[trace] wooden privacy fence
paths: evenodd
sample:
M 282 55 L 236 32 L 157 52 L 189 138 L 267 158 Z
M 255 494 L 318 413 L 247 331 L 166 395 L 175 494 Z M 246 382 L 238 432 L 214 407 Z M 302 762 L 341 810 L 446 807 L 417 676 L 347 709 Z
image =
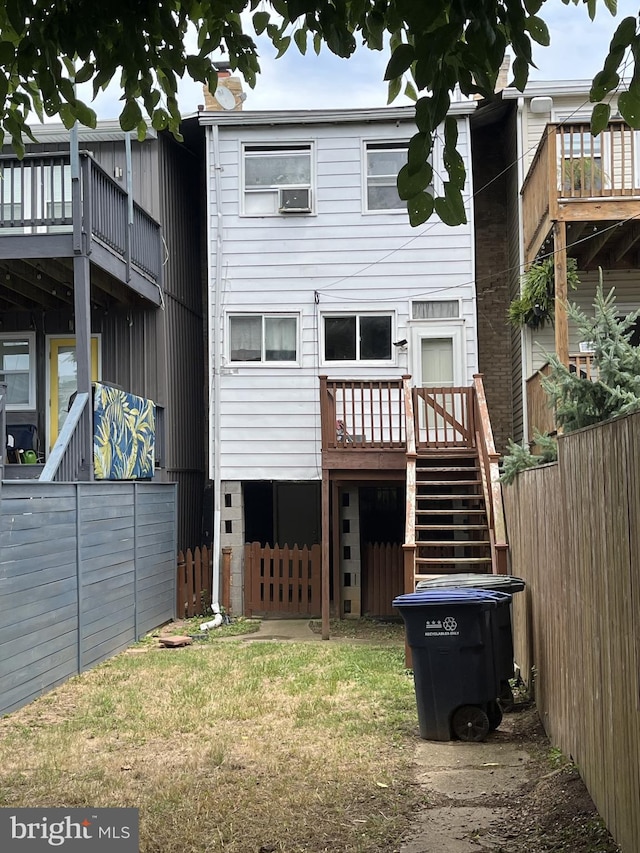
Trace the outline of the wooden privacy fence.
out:
M 640 851 L 640 597 L 640 413 L 559 438 L 559 463 L 524 472 L 504 492 L 513 573 L 526 579 L 526 592 L 513 596 L 515 655 L 526 681 L 533 684 L 538 711 L 552 742 L 575 761 L 598 810 L 624 853 Z
M 321 616 L 321 547 L 318 543 L 310 547 L 285 546 L 264 547 L 258 542 L 245 544 L 244 559 L 245 589 L 245 610 L 247 615 L 269 614 Z
M 366 543 L 363 550 L 362 581 L 362 612 L 369 616 L 397 616 L 398 612 L 393 608 L 391 603 L 395 597 L 404 593 L 404 575 L 403 550 L 401 545 L 394 543 Z
M 207 614 L 213 602 L 219 596 L 213 596 L 213 556 L 210 548 L 205 545 L 192 550 L 187 548 L 186 554 L 180 551 L 177 559 L 176 610 L 177 619 L 187 618 Z M 231 549 L 226 547 L 222 549 L 221 574 L 221 592 L 219 602 L 228 614 L 230 610 L 230 581 Z

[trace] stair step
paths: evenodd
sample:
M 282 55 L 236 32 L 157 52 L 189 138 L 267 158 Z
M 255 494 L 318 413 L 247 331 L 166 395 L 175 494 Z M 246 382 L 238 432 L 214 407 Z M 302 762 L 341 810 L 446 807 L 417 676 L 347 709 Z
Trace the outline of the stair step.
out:
M 442 515 L 446 516 L 469 515 L 487 515 L 484 507 L 480 508 L 468 508 L 462 509 L 458 508 L 452 509 L 440 509 L 430 508 L 416 511 L 416 516 L 437 516 Z
M 422 548 L 427 547 L 477 547 L 481 546 L 485 547 L 490 545 L 489 540 L 417 540 L 416 545 Z
M 431 580 L 435 577 L 440 578 L 449 574 L 455 574 L 458 572 L 448 572 L 444 571 L 437 575 L 431 574 L 414 574 L 414 582 L 416 583 L 423 580 Z M 478 571 L 477 574 L 491 574 L 491 572 L 486 572 Z
M 419 466 L 418 464 L 416 469 L 418 473 L 425 472 L 441 472 L 462 473 L 473 472 L 478 470 L 477 466 Z
M 483 484 L 481 479 L 465 480 L 425 480 L 421 479 L 417 481 L 417 486 L 431 486 L 448 487 L 475 486 Z
M 433 530 L 458 530 L 462 531 L 477 530 L 488 530 L 488 524 L 428 524 L 422 525 L 416 524 L 415 526 L 415 530 L 422 530 L 426 531 Z
M 445 501 L 458 500 L 484 500 L 484 495 L 475 493 L 461 494 L 444 494 L 440 493 L 438 494 L 416 494 L 416 500 L 436 500 L 440 501 L 447 500 Z
M 491 564 L 491 557 L 451 557 L 435 558 L 415 557 L 415 564 L 426 565 L 433 565 L 443 563 L 459 564 L 462 563 L 480 563 Z

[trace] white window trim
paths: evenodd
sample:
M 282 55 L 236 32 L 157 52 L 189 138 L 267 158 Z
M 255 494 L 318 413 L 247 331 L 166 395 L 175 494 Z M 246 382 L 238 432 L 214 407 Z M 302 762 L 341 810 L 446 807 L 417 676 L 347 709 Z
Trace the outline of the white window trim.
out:
M 4 333 L 0 334 L 0 340 L 5 341 L 27 341 L 29 349 L 29 400 L 27 404 L 6 404 L 6 411 L 35 411 L 37 407 L 36 402 L 36 339 L 35 332 L 18 332 L 14 333 Z
M 338 367 L 381 367 L 397 366 L 397 347 L 393 347 L 393 341 L 396 337 L 397 319 L 395 311 L 374 311 L 362 309 L 335 311 L 326 310 L 320 314 L 320 364 L 334 369 Z M 357 358 L 353 360 L 332 360 L 326 358 L 325 339 L 325 319 L 329 317 L 354 317 L 369 316 L 391 317 L 391 357 L 387 359 L 364 360 Z
M 408 217 L 406 202 L 401 202 L 403 206 L 397 208 L 369 209 L 368 204 L 368 146 L 372 145 L 381 146 L 387 145 L 393 148 L 397 148 L 401 147 L 408 148 L 409 139 L 387 139 L 368 138 L 361 140 L 362 187 L 361 200 L 361 208 L 363 215 L 369 215 L 378 216 L 386 214 L 396 216 L 399 214 L 404 214 Z
M 239 216 L 253 219 L 268 218 L 295 219 L 317 215 L 317 180 L 316 157 L 316 146 L 313 140 L 303 139 L 301 140 L 278 140 L 278 142 L 256 140 L 249 142 L 241 142 L 240 147 Z M 311 213 L 283 214 L 277 210 L 273 212 L 252 213 L 245 210 L 245 200 L 247 192 L 245 185 L 245 173 L 246 151 L 254 148 L 266 148 L 271 149 L 273 153 L 284 152 L 293 148 L 308 148 L 310 155 L 310 184 L 293 184 L 281 185 L 287 189 L 303 189 L 308 186 L 310 190 Z
M 225 366 L 236 368 L 281 369 L 300 367 L 301 349 L 301 324 L 299 312 L 242 311 L 230 311 L 226 313 L 225 322 L 226 339 L 225 346 Z M 231 359 L 231 320 L 235 317 L 259 317 L 263 319 L 261 347 L 264 353 L 264 317 L 281 319 L 292 318 L 296 320 L 296 359 L 289 361 L 241 361 Z

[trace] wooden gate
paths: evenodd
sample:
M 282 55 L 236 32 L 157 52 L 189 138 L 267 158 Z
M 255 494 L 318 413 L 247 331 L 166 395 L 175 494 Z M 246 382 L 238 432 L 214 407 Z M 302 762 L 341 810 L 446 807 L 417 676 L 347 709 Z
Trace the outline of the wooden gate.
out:
M 321 616 L 321 546 L 317 544 L 310 547 L 285 546 L 263 547 L 259 542 L 245 544 L 244 561 L 245 593 L 245 611 L 248 616 L 269 614 L 285 616 Z
M 362 579 L 362 611 L 364 615 L 377 617 L 386 616 L 399 616 L 398 611 L 393 608 L 391 603 L 396 596 L 404 593 L 403 551 L 401 545 L 389 543 L 366 543 L 363 550 Z

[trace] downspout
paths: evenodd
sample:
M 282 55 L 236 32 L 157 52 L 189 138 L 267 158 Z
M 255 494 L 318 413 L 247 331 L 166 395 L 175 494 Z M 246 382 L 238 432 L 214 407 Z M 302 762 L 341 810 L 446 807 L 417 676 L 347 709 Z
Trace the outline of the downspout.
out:
M 519 96 L 517 104 L 517 136 L 518 189 L 517 200 L 518 207 L 519 279 L 524 269 L 523 221 L 522 216 L 522 196 L 521 191 L 524 180 L 524 154 L 523 131 L 522 125 L 525 99 Z M 528 441 L 528 417 L 526 393 L 527 383 L 527 366 L 528 356 L 525 349 L 527 343 L 526 332 L 523 327 L 520 331 L 521 359 L 521 383 L 523 423 L 523 442 Z
M 221 204 L 221 174 L 219 140 L 219 127 L 214 123 L 211 127 L 211 146 L 207 146 L 207 175 L 212 174 L 214 179 L 216 229 L 215 270 L 213 282 L 211 280 L 211 262 L 212 240 L 208 239 L 208 250 L 209 358 L 214 386 L 209 395 L 209 414 L 210 434 L 213 438 L 210 458 L 209 475 L 213 482 L 213 561 L 212 602 L 217 603 L 219 598 L 221 543 L 221 508 L 220 389 L 220 372 L 222 364 L 222 325 L 221 308 L 223 257 L 223 218 Z M 211 194 L 207 194 L 207 222 L 211 222 Z M 212 147 L 213 163 L 209 162 Z
M 467 175 L 467 196 L 469 207 L 469 225 L 471 258 L 473 266 L 472 283 L 472 315 L 475 319 L 475 340 L 474 344 L 475 356 L 473 375 L 479 371 L 479 327 L 477 313 L 477 286 L 476 275 L 477 271 L 476 256 L 476 242 L 474 198 L 475 190 L 473 168 L 473 155 L 470 116 L 465 116 L 466 128 L 466 137 L 469 141 L 468 150 L 468 162 L 470 166 Z M 468 368 L 465 368 L 464 384 L 469 385 Z M 468 349 L 468 341 L 464 339 L 465 365 Z M 467 338 L 465 332 L 462 338 Z

